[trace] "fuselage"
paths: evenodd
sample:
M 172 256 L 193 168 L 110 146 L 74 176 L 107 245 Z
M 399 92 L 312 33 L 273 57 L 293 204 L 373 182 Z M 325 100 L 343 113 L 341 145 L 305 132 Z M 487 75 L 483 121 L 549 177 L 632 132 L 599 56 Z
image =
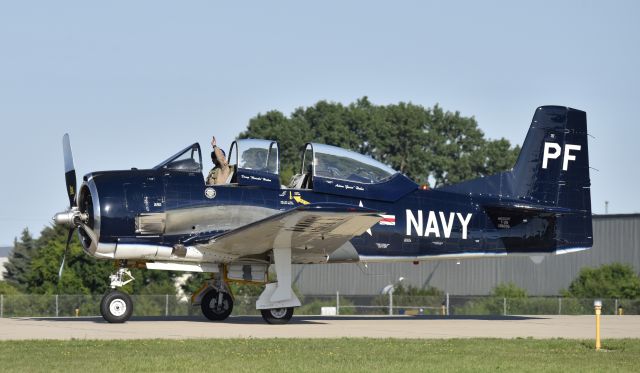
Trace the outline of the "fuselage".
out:
M 403 187 L 389 190 L 402 190 L 402 195 L 390 201 L 364 197 L 368 193 L 364 189 L 361 196 L 348 196 L 306 189 L 281 188 L 277 181 L 264 184 L 271 186 L 230 184 L 222 185 L 205 185 L 203 175 L 199 172 L 157 170 L 100 171 L 86 176 L 80 199 L 80 206 L 88 198 L 87 191 L 91 193 L 94 215 L 93 225 L 101 243 L 108 245 L 155 245 L 168 248 L 203 236 L 212 237 L 301 205 L 328 202 L 364 207 L 381 212 L 382 220 L 360 236 L 352 238 L 345 248 L 310 262 L 405 261 L 492 255 L 547 253 L 581 248 L 589 243 L 564 243 L 555 236 L 555 218 L 524 214 L 497 216 L 484 207 L 500 200 L 489 196 L 473 196 L 432 189 L 421 189 L 401 180 Z M 368 186 L 353 182 L 318 179 L 314 183 L 326 183 L 327 187 L 351 190 L 356 194 Z M 264 175 L 255 175 L 256 180 Z

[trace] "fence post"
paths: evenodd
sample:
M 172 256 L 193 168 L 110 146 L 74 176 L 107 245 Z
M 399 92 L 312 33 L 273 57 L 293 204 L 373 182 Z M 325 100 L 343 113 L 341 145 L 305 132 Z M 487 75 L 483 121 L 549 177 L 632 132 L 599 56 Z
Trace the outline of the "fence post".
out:
M 558 299 L 558 315 L 561 315 L 562 313 L 562 299 L 560 296 Z
M 59 309 L 58 298 L 58 294 L 56 294 L 55 297 L 55 312 L 57 318 L 59 315 Z
M 393 314 L 393 291 L 390 291 L 389 294 L 389 316 L 392 316 Z
M 340 308 L 339 295 L 339 291 L 336 291 L 336 315 L 339 315 L 340 313 Z
M 507 314 L 507 301 L 506 297 L 504 298 L 503 299 L 503 316 L 506 316 Z
M 448 316 L 450 315 L 449 310 L 450 301 L 449 298 L 449 293 L 446 293 L 446 315 Z
M 165 294 L 165 317 L 168 317 L 169 313 L 169 295 L 167 294 Z
M 618 314 L 618 308 L 619 302 L 618 304 L 618 300 L 616 297 L 615 302 L 614 311 L 614 315 L 617 314 Z
M 0 294 L 0 318 L 3 318 L 3 312 L 4 298 L 4 294 Z

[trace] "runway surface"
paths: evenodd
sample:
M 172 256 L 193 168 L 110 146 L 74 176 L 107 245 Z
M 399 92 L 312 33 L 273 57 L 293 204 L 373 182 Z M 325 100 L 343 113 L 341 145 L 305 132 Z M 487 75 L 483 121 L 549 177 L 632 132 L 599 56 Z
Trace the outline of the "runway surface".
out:
M 479 337 L 502 338 L 554 338 L 593 339 L 595 332 L 595 316 L 528 316 L 482 317 L 465 316 L 451 317 L 412 317 L 408 316 L 394 317 L 294 317 L 290 323 L 285 325 L 268 325 L 259 317 L 231 317 L 223 323 L 210 322 L 198 317 L 164 318 L 135 318 L 124 324 L 108 324 L 98 317 L 90 318 L 0 318 L 0 340 L 41 339 L 150 339 L 154 338 L 171 339 L 212 338 L 331 338 L 354 337 L 383 338 L 466 338 Z M 640 316 L 602 316 L 602 338 L 640 338 Z

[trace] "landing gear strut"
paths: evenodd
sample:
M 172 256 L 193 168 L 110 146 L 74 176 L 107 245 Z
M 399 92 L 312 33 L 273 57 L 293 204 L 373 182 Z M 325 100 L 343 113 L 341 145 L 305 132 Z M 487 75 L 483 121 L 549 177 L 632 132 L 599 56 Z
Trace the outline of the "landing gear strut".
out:
M 268 283 L 256 302 L 256 307 L 261 313 L 264 320 L 270 324 L 285 324 L 289 322 L 293 315 L 294 307 L 299 307 L 301 303 L 291 288 L 291 247 L 285 247 L 283 248 L 273 248 L 273 254 L 274 264 L 278 281 L 274 283 Z
M 134 280 L 134 278 L 126 267 L 127 262 L 123 260 L 118 263 L 119 267 L 116 273 L 110 276 L 112 290 L 105 294 L 101 300 L 100 309 L 101 314 L 106 321 L 110 323 L 123 323 L 129 320 L 133 312 L 133 303 L 129 295 L 115 289 L 123 286 Z

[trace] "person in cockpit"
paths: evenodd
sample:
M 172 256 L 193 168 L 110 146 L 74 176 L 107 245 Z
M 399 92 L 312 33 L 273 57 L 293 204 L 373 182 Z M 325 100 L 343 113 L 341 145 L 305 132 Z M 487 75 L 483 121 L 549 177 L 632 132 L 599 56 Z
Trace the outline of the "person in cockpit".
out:
M 212 163 L 213 161 L 214 166 L 209 173 L 206 180 L 206 185 L 225 184 L 230 173 L 230 169 L 227 161 L 225 152 L 216 145 L 216 139 L 213 135 L 211 143 L 213 150 L 211 153 Z

